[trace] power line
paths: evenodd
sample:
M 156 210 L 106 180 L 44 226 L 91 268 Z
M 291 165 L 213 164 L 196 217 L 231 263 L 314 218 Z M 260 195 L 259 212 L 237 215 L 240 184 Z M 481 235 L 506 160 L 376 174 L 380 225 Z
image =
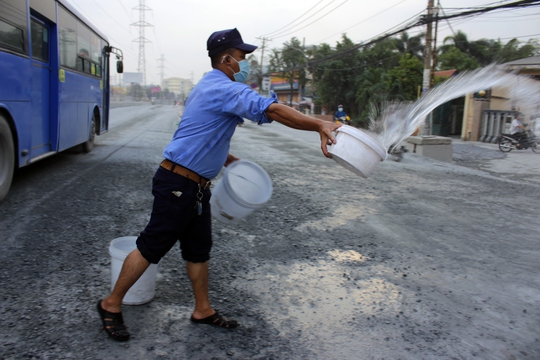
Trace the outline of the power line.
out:
M 311 8 L 303 14 L 288 24 L 279 29 L 266 34 L 261 35 L 263 36 L 267 36 L 275 33 L 278 32 L 292 24 L 296 21 L 301 18 L 308 13 L 313 9 L 319 5 L 320 3 L 324 1 L 325 0 L 321 0 Z M 334 2 L 336 0 L 332 0 L 330 3 Z
M 308 17 L 292 27 L 286 30 L 284 30 L 275 34 L 273 34 L 274 37 L 278 36 L 284 33 L 285 32 L 292 30 L 295 26 L 299 26 L 300 25 L 314 16 L 327 7 L 332 4 L 335 0 L 332 0 L 332 1 L 320 9 L 315 12 Z
M 92 0 L 103 12 L 104 13 L 121 27 L 129 32 L 130 32 L 129 29 L 126 28 L 122 25 L 114 18 L 109 15 L 107 11 L 102 8 L 95 0 Z
M 514 2 L 496 6 L 479 8 L 474 10 L 470 10 L 446 16 L 440 17 L 438 15 L 429 17 L 421 17 L 418 21 L 392 32 L 386 33 L 374 39 L 367 42 L 354 45 L 344 50 L 317 60 L 310 61 L 310 64 L 316 65 L 344 55 L 370 45 L 374 44 L 399 33 L 410 29 L 414 27 L 425 25 L 429 22 L 435 22 L 435 21 L 461 17 L 473 16 L 479 14 L 505 8 L 523 8 L 540 5 L 540 0 L 522 0 Z M 296 67 L 286 70 L 293 70 L 301 67 Z
M 127 16 L 128 16 L 129 20 L 132 21 L 131 15 L 128 13 L 121 0 L 116 0 L 119 2 Z
M 322 16 L 310 23 L 306 25 L 305 26 L 295 30 L 296 31 L 302 30 L 303 29 L 309 26 L 323 18 L 334 11 L 348 1 L 349 0 L 346 0 L 340 4 Z M 276 37 L 282 37 L 287 36 L 295 32 L 290 32 Z
M 408 0 L 402 0 L 397 3 L 391 6 L 380 12 L 373 15 L 374 16 L 369 17 L 358 23 L 346 29 L 327 37 L 318 41 L 319 42 L 321 42 L 327 39 L 340 34 L 344 33 L 349 30 L 373 18 L 383 13 L 400 4 Z

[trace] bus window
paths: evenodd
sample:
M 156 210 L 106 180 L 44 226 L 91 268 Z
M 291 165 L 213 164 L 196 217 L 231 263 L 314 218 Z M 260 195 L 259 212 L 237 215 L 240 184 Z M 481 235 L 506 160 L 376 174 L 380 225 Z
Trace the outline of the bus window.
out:
M 48 62 L 49 58 L 48 49 L 49 49 L 48 38 L 48 29 L 38 22 L 32 18 L 31 25 L 31 35 L 32 39 L 31 43 L 32 47 L 32 58 L 43 61 Z
M 86 73 L 91 73 L 90 54 L 90 49 L 91 31 L 84 25 L 81 22 L 77 21 L 77 38 L 78 56 L 83 60 L 79 62 L 77 70 L 82 71 Z M 79 68 L 79 63 L 83 64 L 82 68 L 83 69 Z
M 59 25 L 60 60 L 61 65 L 67 67 L 75 69 L 77 68 L 77 46 L 76 42 L 77 38 L 76 34 L 77 20 L 61 6 L 58 7 Z
M 24 52 L 24 43 L 23 30 L 9 24 L 1 20 L 0 21 L 0 46 L 4 46 L 11 49 L 21 51 L 19 52 Z
M 101 64 L 102 52 L 102 42 L 101 40 L 96 34 L 92 33 L 91 36 L 92 36 L 91 49 L 91 60 L 99 64 Z

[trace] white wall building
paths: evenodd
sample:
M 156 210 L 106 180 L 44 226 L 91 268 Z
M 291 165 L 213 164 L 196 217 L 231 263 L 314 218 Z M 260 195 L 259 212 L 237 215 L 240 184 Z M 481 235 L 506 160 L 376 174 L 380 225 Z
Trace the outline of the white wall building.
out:
M 183 100 L 188 96 L 190 92 L 193 87 L 192 81 L 188 79 L 183 79 L 175 77 L 171 77 L 163 80 L 162 88 L 163 90 L 167 89 L 176 95 L 176 97 Z

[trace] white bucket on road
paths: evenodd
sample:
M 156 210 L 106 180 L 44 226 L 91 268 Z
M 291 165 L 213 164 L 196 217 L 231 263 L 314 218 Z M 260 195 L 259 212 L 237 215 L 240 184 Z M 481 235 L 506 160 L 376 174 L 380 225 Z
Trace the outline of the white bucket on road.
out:
M 139 305 L 147 303 L 151 301 L 155 294 L 156 280 L 158 267 L 157 264 L 151 264 L 138 280 L 130 289 L 125 296 L 122 303 L 126 305 Z M 125 259 L 129 253 L 136 249 L 136 236 L 126 236 L 112 240 L 109 247 L 109 252 L 111 256 L 111 290 L 113 289 L 116 283 Z
M 257 164 L 253 162 L 245 160 L 239 160 L 230 164 L 225 170 L 222 177 L 215 187 L 212 191 L 212 196 L 210 200 L 212 216 L 219 221 L 228 224 L 232 224 L 237 223 L 255 210 L 261 207 L 268 202 L 272 194 L 272 183 L 270 178 L 264 169 Z
M 336 143 L 328 147 L 328 151 L 331 153 L 334 160 L 347 169 L 360 176 L 367 178 L 378 163 L 386 159 L 387 155 L 386 149 L 378 142 L 366 133 L 359 129 L 348 125 L 344 125 L 337 129 Z

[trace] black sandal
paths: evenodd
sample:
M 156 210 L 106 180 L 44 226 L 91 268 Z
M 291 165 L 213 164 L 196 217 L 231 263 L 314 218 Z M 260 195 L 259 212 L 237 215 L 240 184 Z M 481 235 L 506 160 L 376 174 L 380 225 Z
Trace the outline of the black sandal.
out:
M 117 341 L 125 341 L 129 340 L 130 336 L 124 323 L 122 313 L 112 313 L 107 311 L 102 308 L 100 300 L 97 304 L 97 309 L 103 324 L 105 330 L 110 337 Z
M 238 322 L 237 321 L 233 319 L 229 320 L 225 317 L 221 315 L 216 311 L 213 315 L 207 317 L 202 319 L 195 319 L 192 314 L 191 319 L 191 321 L 195 323 L 202 324 L 206 324 L 213 325 L 225 328 L 234 328 L 238 326 Z

